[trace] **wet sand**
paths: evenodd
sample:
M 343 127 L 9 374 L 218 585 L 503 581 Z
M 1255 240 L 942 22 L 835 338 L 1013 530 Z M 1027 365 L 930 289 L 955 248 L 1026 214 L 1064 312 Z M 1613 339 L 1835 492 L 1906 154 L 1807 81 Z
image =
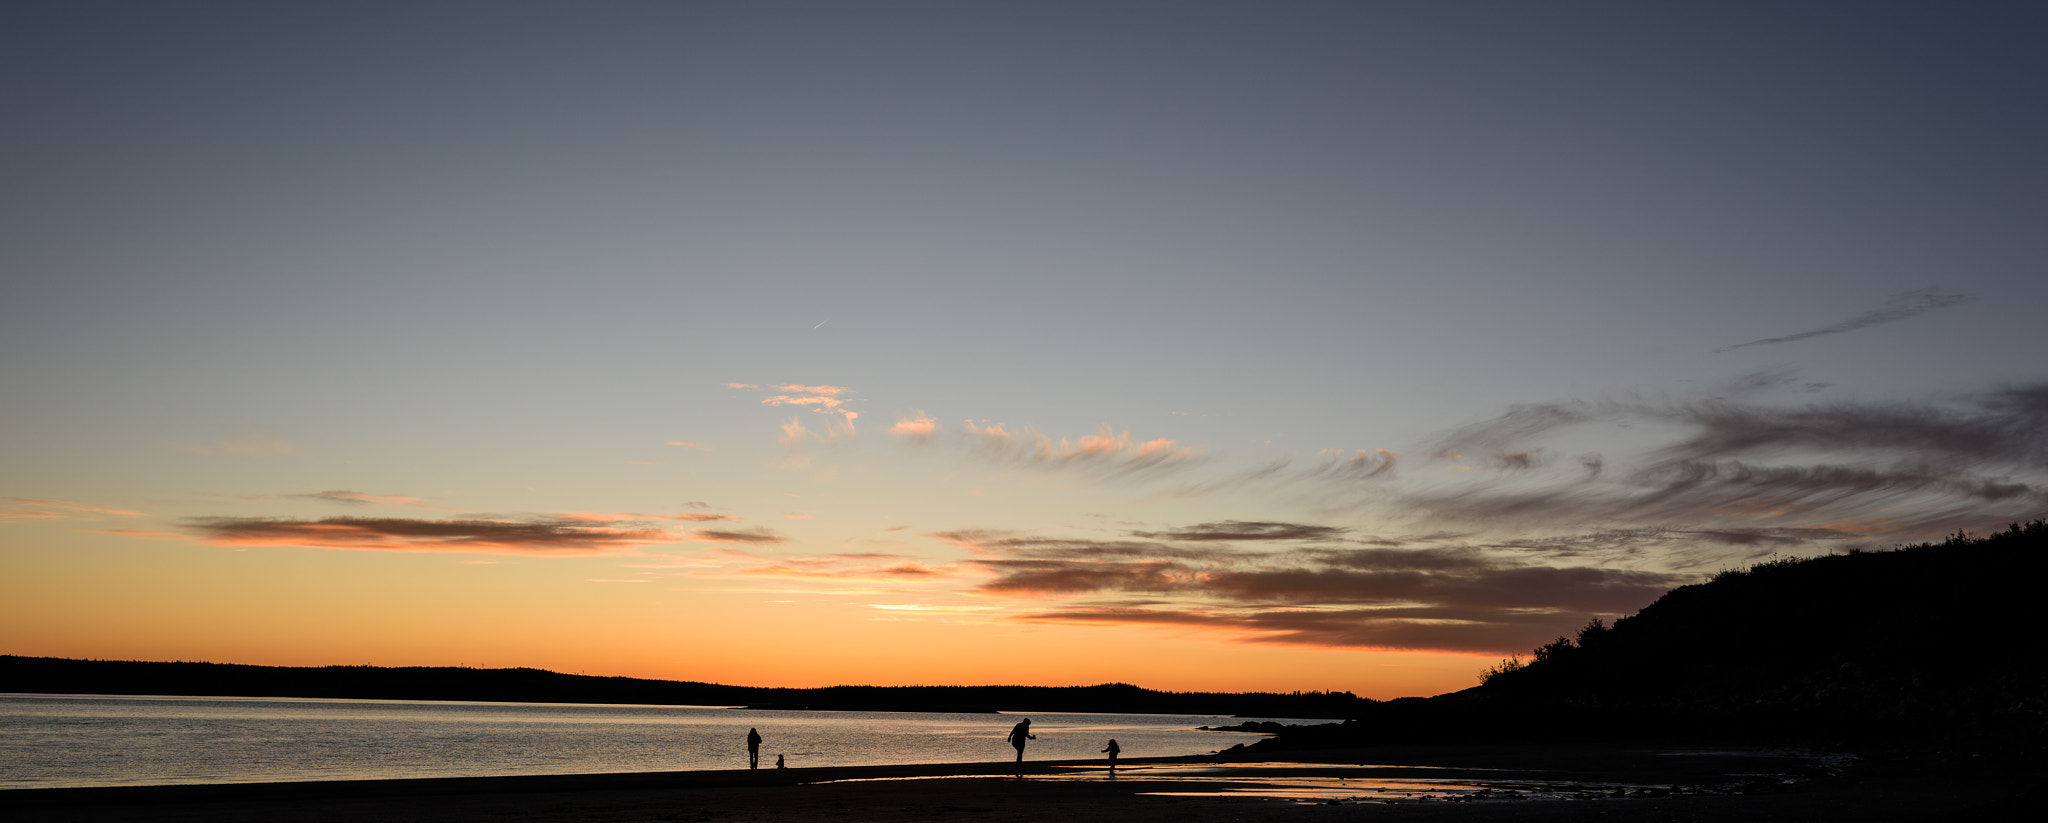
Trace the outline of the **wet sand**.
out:
M 2034 765 L 2009 762 L 1988 769 L 1970 760 L 1844 763 L 1795 754 L 1671 749 L 1532 746 L 1435 746 L 1324 751 L 1235 761 L 1207 757 L 1132 759 L 1111 779 L 1100 761 L 1026 763 L 1021 778 L 1009 762 L 828 768 L 0 791 L 0 813 L 11 821 L 374 821 L 754 821 L 784 823 L 833 820 L 1118 821 L 1125 823 L 1200 823 L 1237 820 L 1658 821 L 1969 820 L 2034 819 L 2041 810 Z

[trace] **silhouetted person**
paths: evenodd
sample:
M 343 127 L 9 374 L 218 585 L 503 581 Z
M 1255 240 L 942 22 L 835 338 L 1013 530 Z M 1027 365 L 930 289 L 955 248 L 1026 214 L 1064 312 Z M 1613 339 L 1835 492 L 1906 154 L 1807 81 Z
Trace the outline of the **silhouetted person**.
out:
M 780 769 L 787 769 L 783 754 L 778 754 L 776 762 L 775 768 Z
M 750 728 L 746 740 L 749 757 L 749 769 L 758 769 L 759 751 L 763 739 L 755 728 Z
M 1120 747 L 1114 739 L 1110 739 L 1106 748 L 1102 751 L 1108 754 L 1109 766 L 1110 770 L 1113 774 L 1116 766 L 1116 759 L 1120 751 Z
M 1007 739 L 1010 744 L 1017 750 L 1017 762 L 1021 768 L 1021 763 L 1027 740 L 1035 739 L 1035 735 L 1029 734 L 1031 721 L 1027 718 L 1014 726 Z

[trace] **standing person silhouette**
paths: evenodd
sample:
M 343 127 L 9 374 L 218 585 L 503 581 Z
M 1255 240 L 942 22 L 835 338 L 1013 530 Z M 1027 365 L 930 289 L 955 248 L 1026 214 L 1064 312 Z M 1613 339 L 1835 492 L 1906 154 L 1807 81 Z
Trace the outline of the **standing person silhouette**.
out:
M 759 755 L 759 750 L 763 740 L 756 729 L 750 727 L 746 740 L 749 758 L 749 769 L 758 769 Z
M 1030 720 L 1026 718 L 1014 726 L 1007 739 L 1010 744 L 1016 749 L 1018 762 L 1021 772 L 1021 763 L 1027 740 L 1035 739 L 1035 735 L 1030 734 Z
M 1110 739 L 1106 748 L 1102 751 L 1108 754 L 1109 766 L 1109 770 L 1113 774 L 1116 767 L 1116 759 L 1120 751 L 1120 747 L 1115 739 Z

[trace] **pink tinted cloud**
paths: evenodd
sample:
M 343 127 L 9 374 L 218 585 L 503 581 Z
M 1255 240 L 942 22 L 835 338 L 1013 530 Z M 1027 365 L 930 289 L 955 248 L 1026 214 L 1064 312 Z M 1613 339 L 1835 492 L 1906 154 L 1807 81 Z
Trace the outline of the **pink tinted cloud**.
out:
M 859 417 L 858 411 L 846 407 L 848 396 L 854 393 L 852 389 L 841 386 L 825 385 L 782 384 L 769 386 L 768 390 L 781 393 L 768 395 L 761 400 L 762 404 L 773 406 L 791 406 L 810 409 L 815 412 L 840 416 L 845 420 L 849 431 L 853 421 Z M 762 389 L 755 384 L 727 384 L 735 388 Z
M 830 446 L 843 440 L 851 440 L 857 436 L 852 421 L 855 416 L 852 412 L 848 412 L 844 423 L 832 424 L 828 425 L 823 432 L 815 432 L 805 426 L 799 417 L 793 416 L 781 425 L 777 441 L 788 448 L 798 448 L 814 442 Z
M 889 430 L 890 434 L 902 438 L 920 441 L 927 439 L 937 432 L 937 421 L 919 410 L 915 416 L 901 417 Z
M 853 393 L 852 389 L 844 387 L 828 385 L 807 386 L 800 384 L 784 384 L 773 386 L 776 390 L 795 393 L 826 396 L 830 397 Z

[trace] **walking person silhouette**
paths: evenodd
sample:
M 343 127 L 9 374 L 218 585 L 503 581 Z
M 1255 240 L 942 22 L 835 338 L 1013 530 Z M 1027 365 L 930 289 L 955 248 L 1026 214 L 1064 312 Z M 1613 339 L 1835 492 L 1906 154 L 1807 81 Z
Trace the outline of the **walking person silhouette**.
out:
M 749 769 L 758 769 L 759 757 L 759 750 L 763 740 L 756 729 L 750 727 L 746 740 L 749 758 Z
M 1007 739 L 1010 744 L 1017 750 L 1017 763 L 1021 775 L 1021 763 L 1027 740 L 1035 740 L 1035 735 L 1030 734 L 1030 720 L 1026 718 L 1014 726 Z
M 1109 769 L 1113 776 L 1116 766 L 1116 759 L 1120 751 L 1120 747 L 1115 739 L 1110 739 L 1106 748 L 1102 751 L 1108 754 Z

